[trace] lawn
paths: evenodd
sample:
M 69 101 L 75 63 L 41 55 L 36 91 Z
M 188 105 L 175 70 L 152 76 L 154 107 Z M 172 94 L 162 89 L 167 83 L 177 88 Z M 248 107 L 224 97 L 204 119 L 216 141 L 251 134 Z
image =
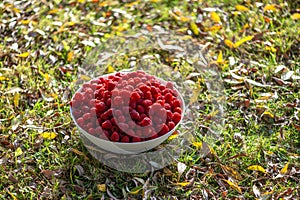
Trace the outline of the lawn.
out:
M 44 1 L 32 0 L 2 0 L 0 4 L 0 185 L 0 199 L 223 199 L 298 199 L 300 194 L 300 4 L 295 1 L 287 1 L 273 0 L 258 2 L 247 0 L 219 1 L 186 0 L 182 1 L 152 0 L 138 1 L 65 0 Z M 146 47 L 140 51 L 135 52 L 127 51 L 117 56 L 113 62 L 103 66 L 101 72 L 108 73 L 132 67 L 132 57 L 138 60 L 144 55 L 155 58 L 162 70 L 178 74 L 191 85 L 192 95 L 190 102 L 197 107 L 193 111 L 196 117 L 188 131 L 183 125 L 178 129 L 179 137 L 174 136 L 167 141 L 186 140 L 184 150 L 168 165 L 161 169 L 143 173 L 128 173 L 119 171 L 105 165 L 91 156 L 84 145 L 77 129 L 70 116 L 69 102 L 78 87 L 78 80 L 89 80 L 91 75 L 84 71 L 88 58 L 92 58 L 88 63 L 93 63 L 93 51 L 99 47 L 104 49 L 115 48 L 112 44 L 108 45 L 112 38 L 143 32 L 155 32 L 156 29 L 163 29 L 205 47 L 205 53 L 208 63 L 208 68 L 219 74 L 217 89 L 224 94 L 216 99 L 224 105 L 224 113 L 220 116 L 220 110 L 213 105 L 216 101 L 209 85 L 214 83 L 206 74 L 199 71 L 188 61 L 176 59 L 169 51 L 159 46 L 150 50 Z M 212 139 L 211 134 L 219 135 Z

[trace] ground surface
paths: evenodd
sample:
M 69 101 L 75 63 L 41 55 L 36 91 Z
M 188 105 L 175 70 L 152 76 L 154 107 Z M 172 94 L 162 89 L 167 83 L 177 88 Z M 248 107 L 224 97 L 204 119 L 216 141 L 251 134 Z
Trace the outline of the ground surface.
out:
M 5 0 L 0 2 L 0 140 L 0 199 L 107 199 L 111 198 L 126 199 L 255 199 L 295 199 L 300 196 L 300 140 L 299 136 L 300 126 L 300 40 L 300 5 L 295 1 L 266 1 L 259 3 L 252 1 L 176 1 L 158 0 L 136 1 L 60 0 L 50 1 L 13 1 Z M 155 26 L 189 36 L 201 44 L 208 44 L 210 62 L 217 66 L 224 83 L 226 110 L 225 125 L 218 140 L 214 143 L 208 143 L 210 151 L 203 157 L 200 153 L 204 146 L 205 134 L 214 114 L 208 106 L 211 102 L 202 77 L 192 77 L 191 81 L 198 84 L 199 115 L 195 140 L 190 146 L 189 151 L 181 155 L 174 164 L 153 173 L 137 174 L 122 173 L 104 166 L 90 156 L 80 139 L 69 114 L 69 100 L 74 91 L 74 83 L 85 56 L 95 46 L 103 44 L 109 38 L 129 30 L 146 30 L 151 32 Z M 183 66 L 159 49 L 154 53 L 162 56 L 165 64 L 182 73 L 186 72 Z M 117 70 L 128 64 L 128 57 L 119 61 L 118 68 L 109 67 L 106 72 Z

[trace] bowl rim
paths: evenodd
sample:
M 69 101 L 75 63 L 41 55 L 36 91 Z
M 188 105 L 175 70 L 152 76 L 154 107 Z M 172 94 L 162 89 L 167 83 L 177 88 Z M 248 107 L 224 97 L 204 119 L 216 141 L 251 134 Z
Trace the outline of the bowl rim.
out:
M 116 142 L 110 141 L 107 137 L 107 140 L 103 139 L 102 139 L 91 134 L 86 131 L 81 127 L 78 125 L 72 112 L 72 108 L 70 105 L 70 111 L 71 117 L 76 126 L 80 129 L 80 131 L 84 133 L 84 134 L 88 134 L 91 137 L 102 142 L 104 142 L 119 145 L 124 146 L 138 144 L 145 144 L 151 142 L 158 141 L 162 136 L 170 134 L 170 132 L 174 132 L 180 124 L 182 122 L 186 109 L 185 103 L 183 98 L 181 94 L 177 89 L 175 86 L 174 88 L 182 103 L 182 110 L 181 117 L 180 121 L 176 124 L 174 128 L 163 135 L 160 136 L 156 138 L 144 141 L 136 142 Z M 111 75 L 113 75 L 120 72 L 121 73 L 130 73 L 133 71 L 117 71 L 119 72 L 115 72 L 106 74 L 93 78 L 92 79 L 81 84 L 81 88 L 80 86 L 73 95 L 71 99 L 71 100 L 74 98 L 75 94 L 81 90 L 84 83 L 103 77 L 107 77 Z M 151 76 L 153 76 L 157 79 L 164 84 L 165 84 L 168 82 L 173 82 L 171 81 L 167 81 L 160 78 L 154 75 Z M 167 139 L 166 137 L 165 141 Z

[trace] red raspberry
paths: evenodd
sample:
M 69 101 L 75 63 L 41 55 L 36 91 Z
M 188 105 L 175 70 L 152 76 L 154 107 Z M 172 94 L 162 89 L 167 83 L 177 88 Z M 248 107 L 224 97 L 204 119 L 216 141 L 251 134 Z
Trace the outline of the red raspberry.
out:
M 71 102 L 71 106 L 75 108 L 79 108 L 81 106 L 82 102 L 81 101 L 73 100 Z
M 152 101 L 147 99 L 145 100 L 143 100 L 142 105 L 144 105 L 145 109 L 146 108 L 152 105 Z
M 171 105 L 169 103 L 165 103 L 164 108 L 167 110 L 171 110 Z
M 134 120 L 139 121 L 140 119 L 140 115 L 137 111 L 133 110 L 130 112 L 131 119 L 132 118 Z
M 108 81 L 107 85 L 107 89 L 110 91 L 111 91 L 115 88 L 116 84 L 116 83 L 112 81 Z
M 180 107 L 181 102 L 179 101 L 181 100 L 176 99 L 172 101 L 172 106 L 175 107 Z
M 137 105 L 136 109 L 139 114 L 145 113 L 145 108 L 143 106 L 139 105 Z
M 84 123 L 84 119 L 81 117 L 77 119 L 77 122 L 79 126 L 82 126 Z
M 158 92 L 156 88 L 157 87 L 151 86 L 151 94 L 154 95 L 158 94 Z
M 87 121 L 88 120 L 91 118 L 91 114 L 90 113 L 86 113 L 83 115 L 83 119 Z
M 84 98 L 83 94 L 79 92 L 77 92 L 76 94 L 75 92 L 74 99 L 75 100 L 82 101 Z
M 102 112 L 106 110 L 106 106 L 104 102 L 98 102 L 100 103 L 96 103 L 95 108 L 96 106 L 97 111 L 101 113 Z
M 120 117 L 119 115 L 117 122 L 120 123 L 125 123 L 126 122 L 126 118 L 122 115 Z
M 179 107 L 177 107 L 173 109 L 173 112 L 177 112 L 181 114 L 182 113 L 182 109 Z
M 110 138 L 110 140 L 114 142 L 118 142 L 120 138 L 119 134 L 117 132 L 113 132 Z
M 136 92 L 132 92 L 131 97 L 132 101 L 137 101 L 141 99 L 141 97 L 139 93 L 135 91 Z
M 121 123 L 118 123 L 119 128 L 123 131 L 125 132 L 129 129 L 129 125 L 125 123 L 119 122 Z
M 130 142 L 130 138 L 128 136 L 124 136 L 121 138 L 121 142 L 127 143 Z
M 169 128 L 165 123 L 164 125 L 163 123 L 162 128 L 159 133 L 159 135 L 163 135 L 169 132 Z
M 169 121 L 167 125 L 168 125 L 169 129 L 170 130 L 171 130 L 175 127 L 175 123 L 173 121 Z
M 172 89 L 173 91 L 174 88 L 173 83 L 169 82 L 167 82 L 166 87 L 167 88 Z
M 172 99 L 173 99 L 173 95 L 170 93 L 166 93 L 168 94 L 165 94 L 164 98 L 167 103 L 171 103 Z
M 118 117 L 122 115 L 122 111 L 118 109 L 119 110 L 114 110 L 113 113 L 115 117 Z
M 111 98 L 108 98 L 106 101 L 106 104 L 109 108 L 111 105 Z
M 148 117 L 144 117 L 146 118 L 142 118 L 144 119 L 138 124 L 144 127 L 145 126 L 152 124 L 152 122 L 150 118 Z
M 88 131 L 91 135 L 95 135 L 96 133 L 94 128 L 89 128 Z
M 152 95 L 150 91 L 146 91 L 148 92 L 144 93 L 144 98 L 147 99 L 151 100 L 152 99 Z
M 112 125 L 110 120 L 105 120 L 102 124 L 102 128 L 107 129 L 111 129 Z
M 139 89 L 144 93 L 146 93 L 146 92 L 151 90 L 151 87 L 148 86 L 144 84 L 140 86 L 139 85 Z
M 173 115 L 172 120 L 173 118 L 174 123 L 177 124 L 181 119 L 181 114 L 180 114 L 176 112 L 174 112 Z
M 120 106 L 124 104 L 123 99 L 121 96 L 115 96 L 113 100 L 113 105 L 116 106 Z

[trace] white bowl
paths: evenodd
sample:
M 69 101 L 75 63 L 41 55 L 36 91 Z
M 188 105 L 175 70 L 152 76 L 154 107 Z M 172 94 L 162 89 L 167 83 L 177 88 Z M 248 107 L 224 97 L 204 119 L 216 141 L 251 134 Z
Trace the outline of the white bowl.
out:
M 176 88 L 174 88 L 178 95 L 176 96 L 181 100 L 182 104 L 182 110 L 181 119 L 173 129 L 167 133 L 154 139 L 149 140 L 140 142 L 128 143 L 118 142 L 114 142 L 96 137 L 87 132 L 78 125 L 72 113 L 72 108 L 70 107 L 71 116 L 75 124 L 80 132 L 91 142 L 101 149 L 114 153 L 119 154 L 135 154 L 150 150 L 154 148 L 164 142 L 176 129 L 181 122 L 183 118 L 185 111 L 185 105 L 184 100 L 182 96 L 178 91 Z M 158 80 L 165 85 L 166 85 L 167 82 L 157 77 L 154 77 Z M 105 75 L 99 77 L 106 77 L 113 74 L 107 74 Z M 81 89 L 80 87 L 76 92 L 80 91 Z

